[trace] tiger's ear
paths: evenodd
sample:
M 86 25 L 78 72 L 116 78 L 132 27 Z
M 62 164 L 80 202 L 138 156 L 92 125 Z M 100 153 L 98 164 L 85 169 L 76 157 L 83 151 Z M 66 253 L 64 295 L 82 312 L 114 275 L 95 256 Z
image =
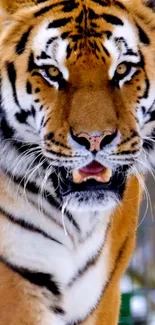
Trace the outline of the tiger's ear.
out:
M 39 3 L 41 1 L 37 0 L 0 0 L 0 7 L 1 11 L 3 11 L 7 13 L 11 14 L 15 13 L 18 9 L 25 8 L 27 8 L 35 5 Z

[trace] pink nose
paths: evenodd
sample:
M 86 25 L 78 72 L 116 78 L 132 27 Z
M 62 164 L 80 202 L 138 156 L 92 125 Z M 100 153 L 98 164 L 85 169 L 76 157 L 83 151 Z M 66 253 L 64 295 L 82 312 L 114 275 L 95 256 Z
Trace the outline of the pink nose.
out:
M 78 135 L 79 138 L 84 138 L 89 142 L 90 146 L 89 150 L 92 152 L 93 151 L 99 151 L 101 147 L 101 143 L 105 136 L 106 135 L 92 136 L 90 135 L 84 132 L 79 134 Z
M 100 134 L 94 135 L 94 132 L 93 134 L 89 134 L 85 132 L 82 132 L 75 135 L 74 133 L 74 140 L 75 140 L 79 143 L 85 146 L 89 149 L 89 151 L 93 152 L 94 151 L 98 151 L 102 149 L 106 144 L 110 144 L 115 137 L 116 137 L 117 133 L 117 131 L 111 130 L 113 131 L 108 130 Z

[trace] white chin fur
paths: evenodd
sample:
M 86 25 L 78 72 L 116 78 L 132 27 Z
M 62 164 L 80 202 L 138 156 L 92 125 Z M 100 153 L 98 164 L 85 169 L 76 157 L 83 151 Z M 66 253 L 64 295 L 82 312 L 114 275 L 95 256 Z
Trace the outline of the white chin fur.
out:
M 85 193 L 73 193 L 67 196 L 64 200 L 64 204 L 69 211 L 74 214 L 78 211 L 79 212 L 98 212 L 113 211 L 118 203 L 118 199 L 116 195 L 114 193 L 108 192 L 110 193 L 104 193 L 99 199 L 99 193 L 96 194 L 95 192 L 93 193 L 87 192 Z

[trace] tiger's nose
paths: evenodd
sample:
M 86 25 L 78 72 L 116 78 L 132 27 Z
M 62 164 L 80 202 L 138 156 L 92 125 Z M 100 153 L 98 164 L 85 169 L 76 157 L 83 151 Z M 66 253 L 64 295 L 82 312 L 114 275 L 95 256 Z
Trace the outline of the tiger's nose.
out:
M 118 130 L 107 130 L 102 133 L 94 133 L 88 134 L 90 133 L 83 132 L 76 134 L 72 131 L 71 132 L 72 138 L 78 143 L 86 147 L 89 151 L 93 152 L 96 151 L 96 152 L 101 150 L 107 145 L 112 143 L 112 142 L 116 137 L 118 132 L 116 131 Z

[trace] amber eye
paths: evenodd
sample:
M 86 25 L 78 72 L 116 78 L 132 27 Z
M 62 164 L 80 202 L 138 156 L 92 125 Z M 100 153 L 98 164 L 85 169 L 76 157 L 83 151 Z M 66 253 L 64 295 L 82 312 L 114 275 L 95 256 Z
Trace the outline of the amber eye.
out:
M 59 77 L 61 74 L 58 68 L 54 66 L 50 66 L 52 67 L 49 67 L 48 72 L 49 76 L 55 78 Z
M 126 63 L 122 63 L 120 64 L 119 64 L 116 70 L 116 73 L 121 76 L 126 74 L 129 68 L 129 67 Z

